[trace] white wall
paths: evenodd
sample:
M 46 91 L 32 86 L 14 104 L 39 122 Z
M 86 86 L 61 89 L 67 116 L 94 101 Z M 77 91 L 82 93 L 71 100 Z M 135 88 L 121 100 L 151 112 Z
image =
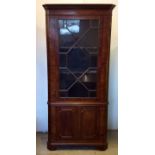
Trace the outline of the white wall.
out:
M 47 64 L 46 57 L 46 50 L 45 29 L 45 12 L 42 6 L 42 4 L 48 3 L 52 4 L 52 0 L 36 0 L 36 16 L 37 14 L 36 21 L 36 75 L 36 87 L 36 105 L 37 131 L 47 132 L 47 69 L 46 62 Z M 118 113 L 117 109 L 118 105 L 118 100 L 117 87 L 118 83 L 117 78 L 117 65 L 118 59 L 117 54 L 118 56 L 117 41 L 117 10 L 118 6 L 113 10 L 112 29 L 111 43 L 110 64 L 109 87 L 109 109 L 108 128 L 111 129 L 117 129 L 118 127 Z M 74 3 L 112 3 L 117 5 L 117 1 L 115 0 L 74 0 L 74 1 Z M 57 0 L 56 4 L 57 3 L 72 3 L 73 1 L 73 0 Z

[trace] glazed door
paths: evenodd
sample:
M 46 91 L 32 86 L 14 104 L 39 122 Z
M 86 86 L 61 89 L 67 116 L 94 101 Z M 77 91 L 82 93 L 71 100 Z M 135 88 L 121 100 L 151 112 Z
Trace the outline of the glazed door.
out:
M 59 73 L 59 89 L 58 93 L 60 98 L 85 98 L 83 99 L 92 98 L 96 98 L 98 89 L 97 90 L 98 72 L 98 64 L 99 42 L 99 29 L 100 23 L 99 19 L 70 19 L 66 18 L 68 19 L 59 19 L 58 22 L 58 38 L 59 42 L 58 47 L 58 51 Z

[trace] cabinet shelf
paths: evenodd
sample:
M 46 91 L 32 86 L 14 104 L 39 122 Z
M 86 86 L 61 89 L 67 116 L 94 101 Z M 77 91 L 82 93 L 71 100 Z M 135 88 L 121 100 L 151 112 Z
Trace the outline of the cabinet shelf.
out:
M 62 70 L 67 69 L 66 73 L 64 70 L 63 73 L 66 74 L 72 74 L 70 73 L 77 74 L 75 73 L 79 74 L 77 73 L 82 74 L 84 72 L 76 71 L 72 71 L 68 72 L 68 68 L 66 67 L 61 67 L 60 69 Z M 97 72 L 97 70 L 91 70 L 93 71 L 88 70 L 90 75 L 90 73 L 96 74 Z M 95 69 L 97 68 L 92 68 Z M 87 71 L 86 73 L 88 73 Z

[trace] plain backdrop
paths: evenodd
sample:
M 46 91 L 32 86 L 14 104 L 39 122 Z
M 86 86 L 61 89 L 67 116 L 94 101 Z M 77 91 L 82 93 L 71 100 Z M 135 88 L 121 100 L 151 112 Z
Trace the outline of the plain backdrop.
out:
M 47 124 L 47 68 L 46 51 L 45 20 L 45 12 L 43 7 L 41 5 L 47 3 L 52 5 L 53 1 L 45 0 L 41 1 L 37 0 L 36 11 L 36 20 L 36 71 L 36 119 L 37 131 L 46 132 L 48 131 Z M 112 24 L 111 43 L 110 58 L 110 62 L 109 83 L 109 99 L 108 128 L 111 129 L 117 129 L 118 127 L 118 98 L 117 85 L 118 85 L 117 81 L 118 63 L 117 65 L 118 58 L 117 37 L 117 6 L 116 6 L 113 11 Z M 111 1 L 107 0 L 101 1 L 98 0 L 94 1 L 79 0 L 75 0 L 74 3 L 112 3 L 117 5 L 117 1 L 115 0 Z M 67 1 L 57 0 L 57 3 L 72 3 L 72 1 L 71 0 Z

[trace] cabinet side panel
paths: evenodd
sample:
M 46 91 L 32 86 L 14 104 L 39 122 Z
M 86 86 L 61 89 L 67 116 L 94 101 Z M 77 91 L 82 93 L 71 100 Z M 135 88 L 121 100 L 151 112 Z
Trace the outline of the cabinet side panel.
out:
M 111 15 L 105 15 L 107 16 L 102 16 L 101 21 L 101 50 L 100 50 L 98 66 L 99 66 L 100 78 L 99 82 L 100 84 L 100 96 L 99 94 L 100 98 L 100 101 L 105 102 L 109 103 L 108 102 L 108 82 L 109 66 L 109 62 L 110 50 L 110 46 L 111 30 Z
M 53 106 L 48 105 L 48 140 L 49 144 L 52 140 L 56 139 L 56 107 L 51 107 Z
M 48 101 L 55 101 L 58 95 L 57 91 L 58 89 L 58 75 L 59 77 L 58 70 L 58 66 L 57 49 L 57 44 L 55 43 L 59 42 L 57 40 L 57 36 L 56 19 L 53 17 L 46 15 L 46 22 L 47 28 L 46 26 L 47 38 L 47 54 L 48 76 Z

